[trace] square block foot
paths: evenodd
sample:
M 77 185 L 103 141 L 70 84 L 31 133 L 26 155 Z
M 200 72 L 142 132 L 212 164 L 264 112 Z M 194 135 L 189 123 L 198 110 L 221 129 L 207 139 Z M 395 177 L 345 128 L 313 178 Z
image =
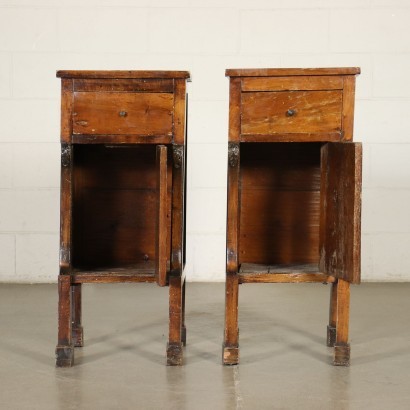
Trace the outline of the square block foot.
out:
M 167 346 L 167 365 L 170 366 L 178 366 L 183 364 L 183 356 L 182 343 L 168 343 Z
M 223 349 L 223 364 L 226 365 L 237 365 L 239 362 L 239 346 L 233 346 L 235 347 L 229 346 L 225 346 L 224 344 Z
M 336 342 L 336 328 L 332 326 L 327 326 L 327 346 L 330 347 L 334 347 L 334 346 Z
M 346 343 L 336 343 L 334 346 L 334 359 L 333 364 L 336 366 L 349 366 L 350 364 L 350 344 Z
M 72 337 L 74 344 L 75 347 L 83 347 L 84 343 L 84 334 L 82 325 L 72 329 Z
M 186 346 L 186 332 L 187 334 L 186 327 L 184 326 L 182 326 L 181 333 L 181 339 L 183 346 Z
M 73 366 L 74 362 L 74 347 L 72 346 L 59 346 L 59 344 L 56 348 L 56 366 L 59 367 L 69 367 Z

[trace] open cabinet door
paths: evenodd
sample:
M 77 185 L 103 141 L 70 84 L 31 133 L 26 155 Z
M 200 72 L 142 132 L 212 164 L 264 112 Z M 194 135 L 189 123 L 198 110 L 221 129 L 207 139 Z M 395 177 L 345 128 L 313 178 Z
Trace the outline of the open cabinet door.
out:
M 360 143 L 345 142 L 325 143 L 321 150 L 321 204 L 320 227 L 320 258 L 319 269 L 326 274 L 351 283 L 360 283 L 360 258 L 361 236 L 361 191 L 362 169 L 362 147 Z
M 157 181 L 157 208 L 156 251 L 156 260 L 155 273 L 157 284 L 164 287 L 167 283 L 167 257 L 168 245 L 167 214 L 168 210 L 167 201 L 167 154 L 167 147 L 163 145 L 158 145 L 156 149 Z

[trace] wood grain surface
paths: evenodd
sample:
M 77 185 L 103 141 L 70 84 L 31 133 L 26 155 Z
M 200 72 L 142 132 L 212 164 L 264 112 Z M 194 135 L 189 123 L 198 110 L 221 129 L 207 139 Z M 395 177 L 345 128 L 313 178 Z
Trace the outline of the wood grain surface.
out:
M 361 211 L 361 184 L 362 162 L 362 147 L 360 143 L 347 143 L 329 143 L 324 145 L 322 149 L 322 186 L 321 205 L 322 211 L 321 215 L 320 256 L 320 268 L 323 272 L 352 283 L 360 283 Z
M 339 89 L 332 91 L 296 91 L 274 92 L 256 92 L 242 93 L 242 109 L 241 134 L 263 134 L 286 133 L 318 133 L 335 132 L 340 131 L 341 127 L 342 99 L 342 93 Z
M 98 135 L 109 134 L 126 134 L 149 135 L 172 135 L 173 131 L 173 95 L 168 93 L 133 93 L 111 92 L 107 93 L 93 92 L 74 92 L 73 120 L 73 134 L 80 134 Z

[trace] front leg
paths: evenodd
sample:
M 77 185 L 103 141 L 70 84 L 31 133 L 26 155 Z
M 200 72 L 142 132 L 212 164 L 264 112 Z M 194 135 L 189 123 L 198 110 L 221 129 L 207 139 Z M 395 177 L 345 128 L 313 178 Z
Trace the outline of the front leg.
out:
M 337 312 L 337 280 L 331 286 L 330 298 L 329 319 L 329 323 L 327 327 L 327 346 L 334 347 L 336 340 L 336 334 Z
M 169 280 L 169 339 L 167 347 L 167 365 L 171 366 L 182 365 L 183 360 L 182 341 L 182 278 L 178 275 L 170 275 Z
M 349 282 L 339 279 L 337 282 L 337 311 L 336 334 L 336 341 L 334 347 L 334 360 L 333 364 L 337 366 L 349 366 L 350 362 L 350 345 L 348 341 L 349 337 L 349 324 L 350 302 L 350 286 Z
M 82 284 L 75 284 L 71 286 L 72 302 L 72 336 L 75 347 L 83 347 L 84 343 L 83 334 L 83 329 L 81 320 L 82 312 Z
M 234 365 L 239 363 L 239 348 L 238 309 L 238 297 L 239 283 L 237 274 L 228 274 L 226 278 L 225 310 L 225 325 L 223 351 L 223 365 Z
M 186 284 L 186 280 L 184 277 L 182 288 L 182 332 L 181 339 L 184 347 L 185 346 L 186 346 L 186 337 L 187 330 L 186 332 L 185 317 L 185 302 Z
M 71 280 L 70 275 L 59 275 L 58 282 L 59 299 L 58 306 L 58 343 L 56 349 L 56 367 L 71 367 L 74 362 L 74 347 L 72 341 L 72 328 L 71 324 L 72 322 L 71 313 L 71 297 L 70 284 Z

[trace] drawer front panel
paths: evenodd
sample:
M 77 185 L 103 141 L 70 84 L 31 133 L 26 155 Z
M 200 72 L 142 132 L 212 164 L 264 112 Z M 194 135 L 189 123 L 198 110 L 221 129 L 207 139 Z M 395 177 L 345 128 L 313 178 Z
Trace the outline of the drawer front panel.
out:
M 164 135 L 171 136 L 173 131 L 173 94 L 165 93 L 130 93 L 112 92 L 108 93 L 88 92 L 76 92 L 74 95 L 73 118 L 73 134 L 98 135 L 141 135 L 145 136 L 158 135 Z
M 329 133 L 341 131 L 342 111 L 342 91 L 338 90 L 330 91 L 300 91 L 278 92 L 256 92 L 242 93 L 241 104 L 241 133 L 247 135 L 261 134 L 296 133 Z

